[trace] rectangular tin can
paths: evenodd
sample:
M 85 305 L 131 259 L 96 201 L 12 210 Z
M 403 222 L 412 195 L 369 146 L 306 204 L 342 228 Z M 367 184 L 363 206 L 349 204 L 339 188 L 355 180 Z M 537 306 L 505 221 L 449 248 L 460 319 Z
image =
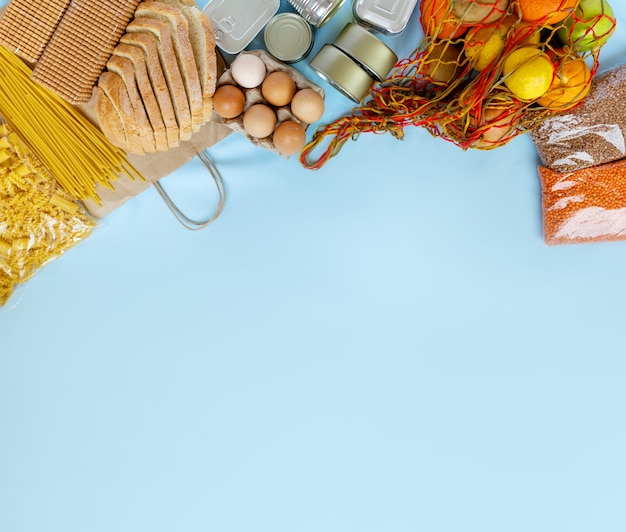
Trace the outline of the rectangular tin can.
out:
M 372 30 L 389 35 L 395 35 L 400 33 L 405 29 L 416 6 L 418 0 L 353 0 L 352 8 L 353 16 L 358 23 Z

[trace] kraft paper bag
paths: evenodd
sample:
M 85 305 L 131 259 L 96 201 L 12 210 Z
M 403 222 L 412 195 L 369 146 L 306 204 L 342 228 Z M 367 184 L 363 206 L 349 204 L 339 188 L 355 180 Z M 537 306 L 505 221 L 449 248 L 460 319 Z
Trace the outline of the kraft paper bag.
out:
M 129 154 L 126 158 L 146 180 L 133 180 L 124 175 L 112 183 L 114 190 L 99 186 L 97 190 L 103 205 L 101 205 L 89 200 L 85 202 L 85 207 L 90 214 L 98 219 L 103 218 L 132 198 L 146 190 L 160 179 L 189 162 L 201 152 L 213 146 L 231 134 L 233 130 L 221 123 L 221 119 L 214 114 L 212 119 L 203 125 L 201 129 L 193 134 L 190 140 L 181 142 L 180 146 L 166 151 L 141 156 Z

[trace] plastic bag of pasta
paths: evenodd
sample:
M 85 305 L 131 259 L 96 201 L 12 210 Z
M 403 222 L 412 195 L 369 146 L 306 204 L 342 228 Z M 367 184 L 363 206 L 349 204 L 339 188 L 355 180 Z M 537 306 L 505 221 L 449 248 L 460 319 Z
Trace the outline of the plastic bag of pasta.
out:
M 618 161 L 586 168 L 570 172 L 559 172 L 543 166 L 539 168 L 542 191 L 544 241 L 549 245 L 626 240 L 626 158 Z
M 97 224 L 69 194 L 65 192 L 29 151 L 14 132 L 5 124 L 0 124 L 0 306 L 6 304 L 17 285 L 26 282 L 42 267 L 88 236 Z

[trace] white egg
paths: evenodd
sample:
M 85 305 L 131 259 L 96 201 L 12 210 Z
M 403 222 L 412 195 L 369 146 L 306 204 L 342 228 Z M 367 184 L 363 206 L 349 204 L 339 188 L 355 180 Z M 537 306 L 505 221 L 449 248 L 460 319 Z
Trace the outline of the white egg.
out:
M 243 53 L 237 56 L 230 66 L 231 74 L 236 83 L 242 87 L 247 88 L 254 88 L 260 85 L 264 80 L 266 73 L 266 68 L 264 62 L 256 55 Z

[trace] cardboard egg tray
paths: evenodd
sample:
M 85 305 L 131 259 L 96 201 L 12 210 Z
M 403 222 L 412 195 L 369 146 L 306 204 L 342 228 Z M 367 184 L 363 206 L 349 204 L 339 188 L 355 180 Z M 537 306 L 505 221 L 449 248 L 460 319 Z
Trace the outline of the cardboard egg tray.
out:
M 217 87 L 228 84 L 237 86 L 244 92 L 246 100 L 243 111 L 238 117 L 231 119 L 222 119 L 223 124 L 242 135 L 255 145 L 276 153 L 284 158 L 290 158 L 280 153 L 274 146 L 271 136 L 261 139 L 255 138 L 248 134 L 243 126 L 243 113 L 251 106 L 260 102 L 275 110 L 277 117 L 276 127 L 285 120 L 292 120 L 303 126 L 306 132 L 309 125 L 296 118 L 291 112 L 289 105 L 278 107 L 269 104 L 263 97 L 261 91 L 261 86 L 251 89 L 242 88 L 234 81 L 229 67 L 218 80 Z M 274 59 L 267 53 L 262 50 L 241 52 L 258 56 L 265 63 L 267 75 L 275 71 L 282 71 L 290 75 L 295 82 L 297 90 L 307 88 L 316 90 L 324 99 L 325 95 L 322 88 L 315 84 L 295 69 Z

